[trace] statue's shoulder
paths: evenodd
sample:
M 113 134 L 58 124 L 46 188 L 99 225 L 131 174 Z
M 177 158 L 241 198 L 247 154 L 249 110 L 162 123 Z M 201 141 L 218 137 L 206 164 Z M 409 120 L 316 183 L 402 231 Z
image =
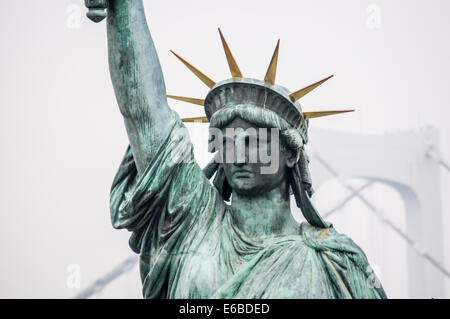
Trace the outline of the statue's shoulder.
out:
M 354 254 L 359 256 L 366 260 L 366 256 L 360 247 L 348 236 L 344 234 L 339 233 L 332 225 L 326 228 L 321 228 L 315 227 L 304 221 L 300 226 L 300 235 L 304 243 L 311 248 L 320 251 L 334 251 L 342 253 Z
M 316 256 L 327 271 L 328 274 L 336 274 L 328 278 L 333 284 L 337 298 L 387 298 L 385 293 L 380 283 L 361 248 L 347 235 L 338 233 L 332 226 L 325 228 L 320 228 L 314 227 L 306 223 L 302 223 L 300 227 L 300 235 L 305 245 L 317 252 Z

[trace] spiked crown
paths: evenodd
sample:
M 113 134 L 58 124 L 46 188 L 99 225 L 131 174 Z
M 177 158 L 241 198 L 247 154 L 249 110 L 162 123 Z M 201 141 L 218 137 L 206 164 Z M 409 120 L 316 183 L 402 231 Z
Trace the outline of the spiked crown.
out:
M 229 106 L 250 104 L 273 111 L 287 122 L 294 128 L 299 130 L 305 142 L 307 141 L 307 119 L 354 111 L 353 109 L 337 110 L 313 111 L 303 112 L 298 100 L 332 77 L 332 75 L 296 91 L 290 93 L 286 88 L 275 84 L 278 56 L 279 52 L 280 40 L 278 41 L 264 79 L 263 81 L 244 77 L 220 29 L 218 29 L 228 63 L 232 78 L 217 83 L 208 76 L 198 69 L 172 50 L 170 51 L 184 64 L 203 82 L 207 85 L 210 89 L 205 99 L 196 98 L 172 95 L 166 95 L 170 98 L 203 106 L 206 116 L 183 118 L 183 122 L 208 122 L 213 114 L 220 109 Z

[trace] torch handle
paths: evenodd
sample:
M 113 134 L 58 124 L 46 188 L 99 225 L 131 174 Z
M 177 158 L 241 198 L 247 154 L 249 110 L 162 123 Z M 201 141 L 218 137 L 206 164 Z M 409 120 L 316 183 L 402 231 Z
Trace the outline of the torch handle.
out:
M 108 6 L 108 1 L 106 0 L 85 0 L 85 5 L 88 9 L 87 16 L 90 20 L 96 23 L 100 22 L 106 18 L 106 10 Z

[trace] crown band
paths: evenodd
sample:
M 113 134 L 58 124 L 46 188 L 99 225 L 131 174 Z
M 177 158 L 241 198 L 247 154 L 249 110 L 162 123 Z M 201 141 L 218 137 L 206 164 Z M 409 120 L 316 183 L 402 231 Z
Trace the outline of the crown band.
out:
M 207 118 L 210 120 L 213 114 L 220 109 L 230 106 L 250 104 L 256 106 L 272 111 L 282 118 L 294 128 L 299 130 L 305 142 L 307 139 L 307 123 L 302 114 L 301 105 L 297 102 L 292 102 L 288 94 L 289 90 L 277 85 L 272 85 L 260 80 L 247 78 L 232 78 L 216 84 L 209 92 L 205 99 L 204 105 Z

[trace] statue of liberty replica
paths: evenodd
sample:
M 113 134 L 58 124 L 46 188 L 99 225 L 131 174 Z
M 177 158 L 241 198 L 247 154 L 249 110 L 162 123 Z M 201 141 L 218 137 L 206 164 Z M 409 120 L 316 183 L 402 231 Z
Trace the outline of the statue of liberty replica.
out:
M 125 123 L 129 144 L 113 182 L 110 202 L 112 226 L 117 229 L 127 229 L 132 233 L 129 243 L 132 250 L 140 256 L 140 270 L 144 298 L 386 298 L 384 290 L 377 281 L 364 253 L 350 238 L 337 232 L 330 223 L 323 220 L 311 202 L 312 186 L 304 144 L 308 143 L 308 122 L 312 118 L 346 112 L 351 110 L 303 112 L 298 100 L 330 77 L 293 92 L 275 84 L 279 44 L 278 42 L 264 80 L 244 78 L 220 29 L 220 36 L 232 77 L 217 83 L 179 55 L 173 52 L 210 90 L 204 99 L 167 95 L 160 63 L 147 25 L 142 0 L 85 0 L 89 18 L 97 23 L 106 17 L 110 72 L 117 101 Z M 208 149 L 213 155 L 212 161 L 203 169 L 196 163 L 187 129 L 183 122 L 210 122 Z M 167 97 L 197 104 L 202 107 L 206 116 L 182 119 L 168 106 Z M 300 224 L 291 215 L 290 196 L 295 196 L 295 201 L 307 221 Z

